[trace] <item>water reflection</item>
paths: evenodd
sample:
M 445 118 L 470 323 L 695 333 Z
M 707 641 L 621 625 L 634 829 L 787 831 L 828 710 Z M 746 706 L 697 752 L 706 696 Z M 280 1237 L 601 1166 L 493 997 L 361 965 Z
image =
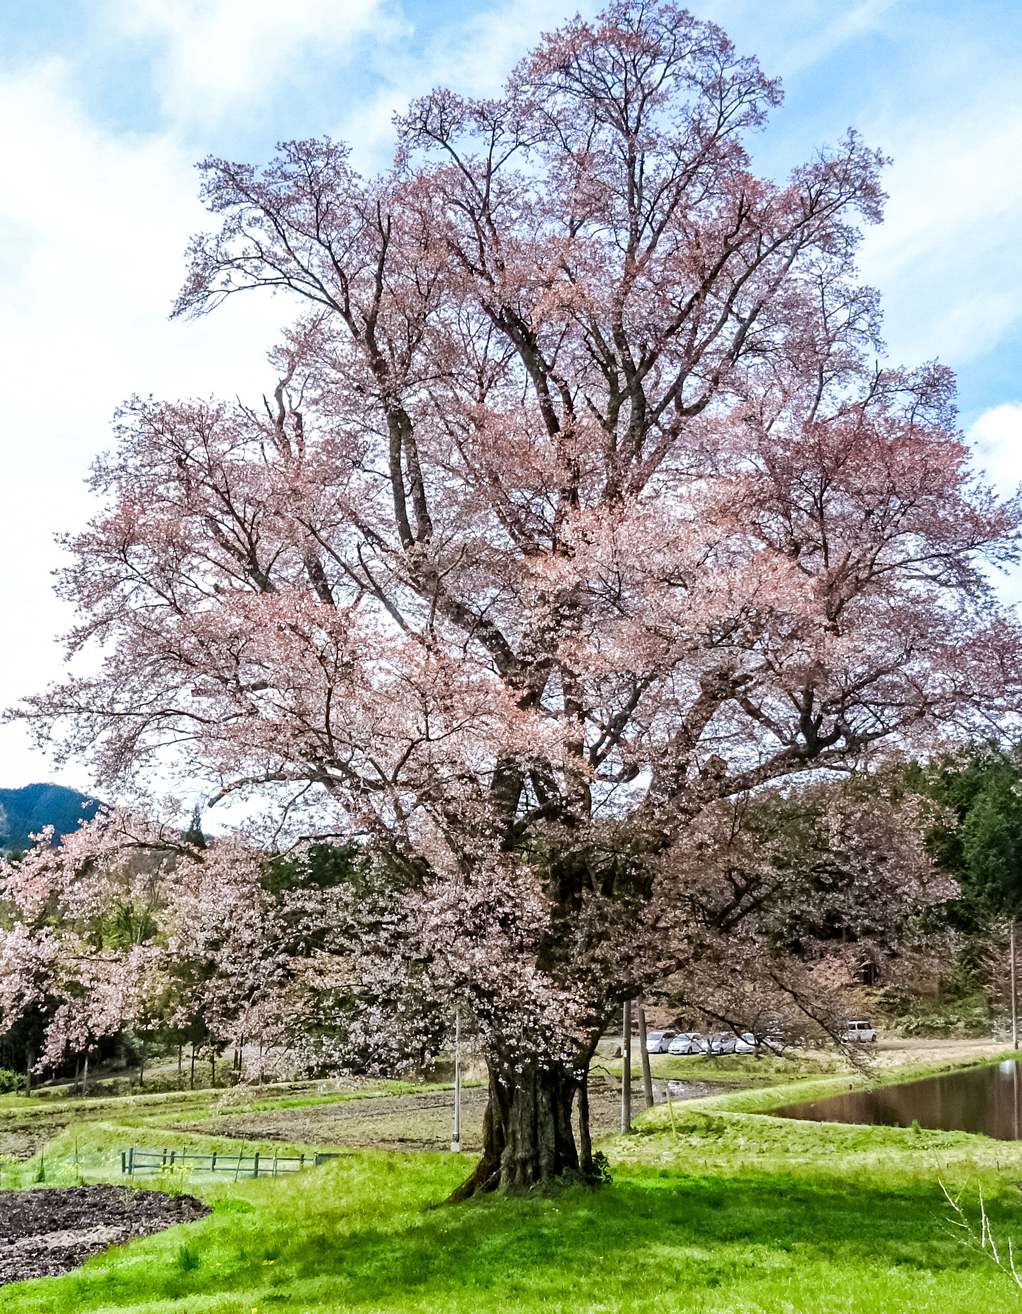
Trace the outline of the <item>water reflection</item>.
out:
M 788 1105 L 772 1111 L 770 1115 L 807 1120 L 909 1127 L 915 1119 L 921 1127 L 936 1130 L 959 1130 L 1005 1140 L 1020 1140 L 1020 1099 L 1022 1095 L 1019 1061 L 1008 1060 L 997 1064 L 870 1091 L 851 1092 L 815 1102 Z

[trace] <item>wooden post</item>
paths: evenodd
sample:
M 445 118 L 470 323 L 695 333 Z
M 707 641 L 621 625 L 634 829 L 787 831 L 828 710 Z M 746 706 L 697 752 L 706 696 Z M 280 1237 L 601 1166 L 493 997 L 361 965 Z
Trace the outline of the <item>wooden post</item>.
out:
M 1018 1028 L 1016 982 L 1015 926 L 1015 920 L 1013 916 L 1010 926 L 1010 977 L 1012 1032 L 1012 1041 L 1013 1049 L 1018 1050 Z
M 460 1060 L 460 1013 L 456 1013 L 455 1054 L 454 1089 L 454 1134 L 451 1148 L 453 1152 L 461 1152 L 461 1083 Z
M 128 1170 L 129 1176 L 133 1177 L 134 1171 L 134 1147 L 130 1147 L 128 1154 L 128 1163 L 129 1165 Z
M 88 1054 L 86 1054 L 84 1062 L 81 1093 L 83 1098 L 85 1098 L 87 1094 L 87 1089 L 88 1069 L 89 1063 Z
M 646 1109 L 653 1108 L 654 1101 L 649 1054 L 646 1042 L 647 1027 L 643 1002 L 641 998 L 637 1001 L 639 1032 L 645 1101 Z
M 631 1128 L 631 1000 L 625 1000 L 623 1006 L 622 1072 L 621 1130 L 625 1133 L 630 1132 Z
M 195 1082 L 195 1046 L 193 1041 L 191 1048 L 191 1059 L 190 1082 L 190 1089 L 194 1090 Z
M 670 1097 L 669 1088 L 668 1090 L 667 1101 L 669 1110 L 669 1114 L 672 1127 L 672 1131 L 676 1137 L 677 1135 L 677 1130 L 674 1112 L 673 1111 L 673 1104 Z
M 254 1164 L 253 1177 L 258 1179 L 259 1171 L 259 1163 L 260 1155 L 258 1151 L 256 1151 L 254 1157 Z

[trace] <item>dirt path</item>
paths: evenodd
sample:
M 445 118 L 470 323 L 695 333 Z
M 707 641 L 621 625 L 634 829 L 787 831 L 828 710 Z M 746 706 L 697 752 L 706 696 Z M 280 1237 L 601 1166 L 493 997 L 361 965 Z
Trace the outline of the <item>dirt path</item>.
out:
M 111 1245 L 154 1234 L 180 1223 L 192 1221 L 210 1212 L 208 1207 L 190 1195 L 169 1196 L 161 1192 L 128 1190 L 106 1185 L 0 1193 L 0 1285 L 67 1272 Z
M 893 1038 L 878 1041 L 872 1057 L 877 1066 L 888 1068 L 915 1062 L 938 1063 L 960 1062 L 970 1058 L 994 1057 L 1010 1047 L 1010 1041 L 986 1038 L 974 1039 Z

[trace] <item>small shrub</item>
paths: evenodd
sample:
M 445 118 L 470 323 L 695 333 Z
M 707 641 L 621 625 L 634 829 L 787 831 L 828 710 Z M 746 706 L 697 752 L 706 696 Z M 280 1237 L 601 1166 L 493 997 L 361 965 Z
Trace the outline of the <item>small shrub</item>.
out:
M 971 997 L 963 1000 L 951 1001 L 925 1014 L 909 1015 L 903 1019 L 901 1028 L 904 1035 L 911 1036 L 941 1038 L 955 1035 L 965 1037 L 988 1035 L 992 1026 L 985 1000 L 981 997 Z
M 229 1197 L 224 1197 L 214 1201 L 212 1207 L 215 1212 L 237 1213 L 241 1214 L 254 1212 L 254 1206 L 246 1200 Z
M 608 1159 L 605 1153 L 601 1151 L 595 1151 L 592 1156 L 593 1169 L 596 1182 L 601 1185 L 607 1185 L 612 1182 L 612 1178 Z
M 0 1068 L 0 1094 L 6 1094 L 15 1093 L 24 1087 L 24 1078 L 23 1074 L 4 1068 Z

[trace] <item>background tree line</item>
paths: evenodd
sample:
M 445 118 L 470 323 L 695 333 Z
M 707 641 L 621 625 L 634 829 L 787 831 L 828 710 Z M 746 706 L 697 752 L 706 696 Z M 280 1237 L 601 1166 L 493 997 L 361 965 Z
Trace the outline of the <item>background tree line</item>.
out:
M 220 1082 L 344 1072 L 397 1074 L 426 1067 L 448 1044 L 451 1018 L 445 973 L 423 923 L 414 882 L 387 869 L 387 858 L 358 843 L 318 841 L 282 853 L 236 837 L 209 845 L 196 823 L 179 830 L 141 816 L 107 814 L 54 845 L 51 834 L 27 853 L 8 856 L 0 896 L 0 966 L 3 972 L 0 1063 L 13 1071 L 71 1075 L 119 1056 L 143 1084 L 146 1062 L 183 1052 L 182 1082 L 193 1082 L 197 1056 L 202 1080 L 220 1063 Z M 675 900 L 658 908 L 662 969 L 646 997 L 704 1027 L 723 1026 L 793 1042 L 829 1043 L 870 984 L 873 1007 L 913 1030 L 987 1029 L 1003 1010 L 1004 928 L 1022 895 L 1022 751 L 983 744 L 876 777 L 745 795 L 706 814 Z

